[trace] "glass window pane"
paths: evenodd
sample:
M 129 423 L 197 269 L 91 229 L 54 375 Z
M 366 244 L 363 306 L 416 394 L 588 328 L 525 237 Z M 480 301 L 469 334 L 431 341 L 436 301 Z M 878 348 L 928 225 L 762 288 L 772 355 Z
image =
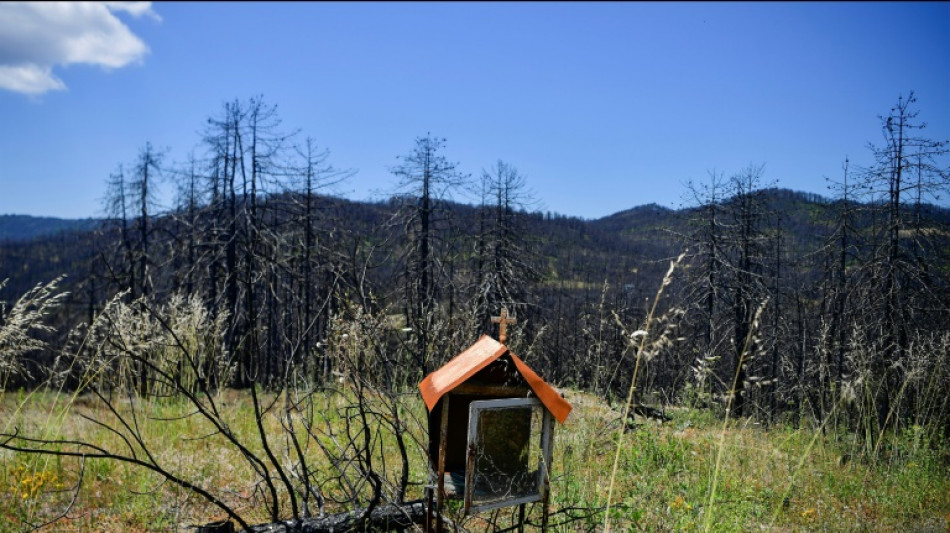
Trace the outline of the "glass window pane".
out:
M 539 473 L 543 449 L 541 444 L 543 413 L 538 402 L 527 399 L 505 401 L 522 404 L 502 407 L 487 407 L 492 401 L 474 402 L 471 414 L 475 418 L 472 426 L 474 433 L 469 436 L 470 450 L 473 455 L 471 462 L 471 479 L 467 481 L 467 490 L 471 490 L 471 505 L 475 507 L 510 502 L 540 499 L 540 478 Z

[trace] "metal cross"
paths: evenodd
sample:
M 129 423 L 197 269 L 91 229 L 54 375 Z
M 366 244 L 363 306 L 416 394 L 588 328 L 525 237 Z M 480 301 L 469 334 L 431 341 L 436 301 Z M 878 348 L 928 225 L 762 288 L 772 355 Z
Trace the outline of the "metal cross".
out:
M 501 310 L 500 316 L 491 318 L 492 323 L 498 323 L 500 331 L 498 340 L 503 344 L 506 342 L 506 330 L 508 324 L 517 324 L 517 319 L 508 317 L 508 312 L 505 306 Z

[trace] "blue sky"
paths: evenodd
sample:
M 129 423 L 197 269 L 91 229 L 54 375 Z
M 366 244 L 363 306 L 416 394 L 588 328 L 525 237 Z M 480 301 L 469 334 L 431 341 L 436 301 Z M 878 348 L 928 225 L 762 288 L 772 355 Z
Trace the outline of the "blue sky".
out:
M 703 180 L 712 168 L 729 175 L 751 164 L 765 164 L 765 178 L 783 187 L 825 194 L 825 176 L 839 179 L 845 155 L 855 164 L 870 164 L 867 143 L 881 140 L 879 115 L 885 115 L 900 95 L 914 89 L 929 138 L 950 140 L 950 3 L 223 3 L 93 4 L 80 13 L 63 6 L 38 13 L 35 6 L 0 3 L 0 212 L 72 218 L 101 215 L 105 181 L 118 164 L 131 162 L 147 141 L 168 151 L 166 163 L 182 162 L 199 143 L 202 126 L 226 101 L 259 95 L 278 106 L 284 125 L 330 150 L 330 164 L 357 172 L 334 192 L 354 199 L 379 198 L 393 191 L 397 180 L 389 171 L 426 131 L 447 139 L 444 155 L 474 177 L 500 158 L 519 169 L 542 209 L 592 219 L 651 202 L 675 208 L 683 204 L 685 180 Z

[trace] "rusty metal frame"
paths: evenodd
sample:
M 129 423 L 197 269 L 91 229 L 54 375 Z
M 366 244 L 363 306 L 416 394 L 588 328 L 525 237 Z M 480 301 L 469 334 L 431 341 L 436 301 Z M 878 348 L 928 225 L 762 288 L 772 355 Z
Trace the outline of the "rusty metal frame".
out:
M 506 398 L 502 399 L 472 401 L 469 407 L 468 451 L 466 463 L 464 497 L 464 514 L 471 514 L 486 510 L 542 501 L 544 506 L 544 522 L 546 522 L 549 485 L 549 467 L 551 460 L 553 433 L 553 416 L 537 398 Z M 531 495 L 478 505 L 471 505 L 474 488 L 474 473 L 475 443 L 480 413 L 486 411 L 513 408 L 526 408 L 539 409 L 542 416 L 542 427 L 540 441 L 542 456 L 538 471 L 537 492 Z

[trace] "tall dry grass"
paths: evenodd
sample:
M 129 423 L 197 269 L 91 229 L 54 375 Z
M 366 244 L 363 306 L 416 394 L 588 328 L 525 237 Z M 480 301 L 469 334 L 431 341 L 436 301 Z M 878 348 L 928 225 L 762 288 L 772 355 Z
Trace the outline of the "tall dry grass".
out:
M 61 277 L 45 284 L 39 284 L 18 299 L 12 306 L 8 307 L 7 302 L 0 299 L 0 396 L 6 390 L 11 378 L 32 378 L 27 364 L 24 358 L 28 354 L 45 349 L 48 345 L 41 335 L 54 331 L 47 323 L 48 317 L 59 307 L 68 293 L 60 292 L 58 288 Z M 5 286 L 8 280 L 3 280 L 0 284 L 0 292 Z
M 635 346 L 636 351 L 635 362 L 628 393 L 621 416 L 621 422 L 616 434 L 616 449 L 609 479 L 606 506 L 604 517 L 604 532 L 609 533 L 610 529 L 611 510 L 618 467 L 623 446 L 627 420 L 630 415 L 637 389 L 637 382 L 640 366 L 645 354 L 657 307 L 664 290 L 672 281 L 674 271 L 685 255 L 685 251 L 671 264 L 661 283 L 645 321 L 643 328 L 625 336 L 629 339 L 628 348 Z M 651 343 L 658 344 L 664 343 L 665 338 L 661 336 L 656 339 L 651 339 Z

